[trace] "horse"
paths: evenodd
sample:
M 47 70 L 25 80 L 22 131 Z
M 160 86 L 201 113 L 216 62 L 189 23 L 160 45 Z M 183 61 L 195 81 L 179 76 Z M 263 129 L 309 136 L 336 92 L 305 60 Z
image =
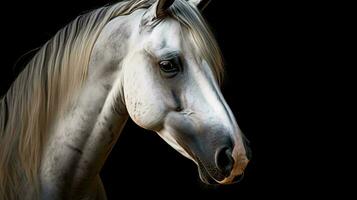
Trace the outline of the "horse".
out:
M 215 39 L 207 24 L 200 13 L 209 1 L 195 0 L 127 0 L 108 5 L 79 16 L 61 30 L 40 48 L 13 83 L 0 102 L 0 199 L 107 199 L 99 173 L 129 117 L 140 127 L 156 132 L 161 138 L 180 153 L 197 164 L 200 178 L 206 184 L 234 184 L 244 172 L 249 160 L 244 138 L 232 112 L 221 93 L 220 88 L 224 70 L 221 52 Z

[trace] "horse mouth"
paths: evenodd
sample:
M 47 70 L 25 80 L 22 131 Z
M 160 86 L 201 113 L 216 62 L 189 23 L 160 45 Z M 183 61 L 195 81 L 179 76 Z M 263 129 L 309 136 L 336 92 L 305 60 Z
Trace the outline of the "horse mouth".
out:
M 219 172 L 215 167 L 209 165 L 205 165 L 200 159 L 197 159 L 198 170 L 199 172 L 199 176 L 202 182 L 209 185 L 218 185 L 220 180 L 221 182 L 225 177 L 221 174 Z
M 202 165 L 199 165 L 198 169 L 199 173 L 200 180 L 204 183 L 210 185 L 218 185 L 218 183 L 207 171 Z
M 231 175 L 227 177 L 220 173 L 218 169 L 214 167 L 209 165 L 205 165 L 200 159 L 197 159 L 197 163 L 199 174 L 200 180 L 204 183 L 209 185 L 213 185 L 232 184 L 237 183 L 242 181 L 244 177 L 244 170 L 242 170 L 240 171 L 242 172 L 237 175 Z

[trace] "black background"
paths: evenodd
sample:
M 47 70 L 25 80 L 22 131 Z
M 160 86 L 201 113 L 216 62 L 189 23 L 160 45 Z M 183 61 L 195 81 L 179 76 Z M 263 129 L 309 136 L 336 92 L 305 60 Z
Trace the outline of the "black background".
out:
M 203 13 L 215 34 L 224 55 L 226 67 L 225 81 L 222 87 L 223 94 L 236 117 L 241 128 L 249 140 L 253 155 L 253 159 L 247 169 L 244 180 L 238 184 L 227 186 L 206 186 L 200 182 L 196 166 L 171 148 L 154 133 L 139 128 L 133 122 L 129 121 L 104 167 L 101 174 L 109 199 L 116 199 L 124 196 L 152 198 L 158 197 L 203 196 L 219 199 L 230 197 L 246 199 L 256 196 L 274 197 L 288 195 L 287 197 L 304 194 L 314 188 L 315 180 L 312 174 L 317 171 L 309 161 L 311 157 L 317 158 L 317 154 L 308 151 L 308 144 L 304 143 L 309 133 L 316 131 L 310 126 L 313 113 L 305 113 L 306 108 L 304 102 L 311 100 L 309 92 L 314 93 L 320 90 L 306 90 L 307 94 L 300 95 L 312 73 L 310 58 L 314 57 L 318 38 L 315 32 L 319 19 L 312 17 L 307 5 L 276 3 L 222 1 L 214 0 Z M 60 29 L 81 13 L 99 7 L 111 2 L 107 0 L 45 1 L 12 1 L 2 8 L 9 11 L 1 13 L 2 23 L 2 46 L 0 79 L 1 95 L 5 92 L 24 64 L 31 58 L 31 53 L 18 59 L 23 55 L 43 44 Z M 305 169 L 309 167 L 309 179 Z

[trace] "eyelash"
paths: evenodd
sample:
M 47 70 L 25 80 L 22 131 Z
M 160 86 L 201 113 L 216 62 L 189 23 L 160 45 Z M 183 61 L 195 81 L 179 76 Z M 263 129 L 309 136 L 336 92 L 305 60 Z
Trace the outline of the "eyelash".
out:
M 160 70 L 163 76 L 165 76 L 167 78 L 172 78 L 176 76 L 181 70 L 181 66 L 180 63 L 181 63 L 177 58 L 173 58 L 175 59 L 163 60 L 159 61 L 158 65 L 159 63 Z

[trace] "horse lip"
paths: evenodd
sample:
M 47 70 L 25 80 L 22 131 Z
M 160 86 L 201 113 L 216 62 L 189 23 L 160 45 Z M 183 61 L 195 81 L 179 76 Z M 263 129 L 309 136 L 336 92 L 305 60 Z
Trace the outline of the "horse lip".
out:
M 201 181 L 207 184 L 212 185 L 218 185 L 220 181 L 224 180 L 225 177 L 224 177 L 216 168 L 214 172 L 207 170 L 206 166 L 203 163 L 200 159 L 196 157 L 197 164 L 198 166 L 199 174 Z M 212 173 L 216 173 L 214 175 L 210 174 Z
M 227 184 L 227 183 L 224 182 L 228 177 L 225 176 L 221 173 L 219 171 L 215 166 L 214 169 L 216 170 L 212 171 L 207 170 L 207 165 L 205 165 L 203 161 L 190 149 L 185 145 L 181 145 L 186 152 L 190 155 L 193 161 L 197 164 L 199 173 L 199 176 L 202 182 L 209 185 L 216 185 Z M 229 182 L 228 184 L 232 184 L 233 183 L 239 182 L 242 180 L 240 179 L 237 180 L 236 177 L 234 180 Z M 211 174 L 214 173 L 214 175 Z
M 208 174 L 208 172 L 203 168 L 205 167 L 200 167 L 198 168 L 199 172 L 199 176 L 202 182 L 209 185 L 218 185 L 218 182 Z

